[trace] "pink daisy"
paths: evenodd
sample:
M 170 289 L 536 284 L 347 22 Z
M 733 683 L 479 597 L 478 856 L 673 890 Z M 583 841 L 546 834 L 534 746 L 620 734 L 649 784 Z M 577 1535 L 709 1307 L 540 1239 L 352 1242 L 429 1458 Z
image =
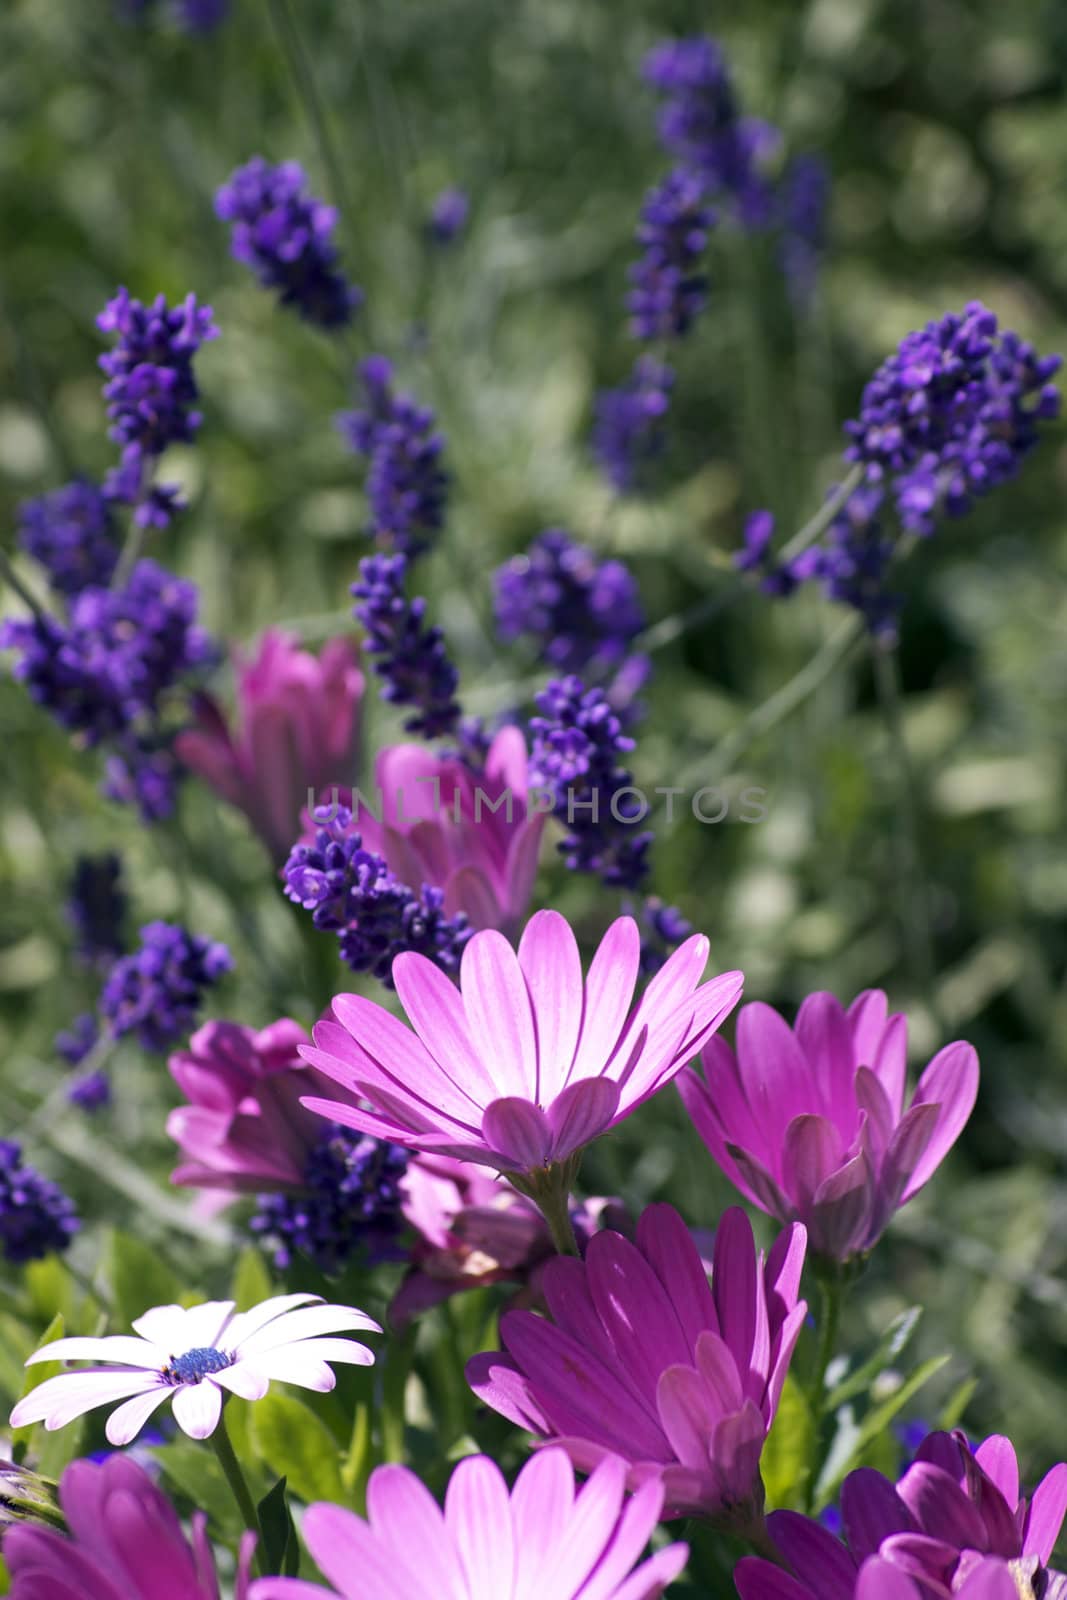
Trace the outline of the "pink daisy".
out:
M 125 1446 L 135 1437 L 152 1413 L 169 1397 L 178 1425 L 192 1438 L 209 1438 L 218 1424 L 225 1392 L 253 1401 L 266 1395 L 271 1379 L 323 1392 L 334 1388 L 337 1379 L 327 1362 L 373 1365 L 373 1351 L 358 1342 L 331 1336 L 353 1329 L 382 1332 L 378 1324 L 356 1308 L 326 1304 L 318 1296 L 304 1293 L 271 1298 L 245 1313 L 236 1313 L 234 1301 L 209 1302 L 187 1309 L 171 1304 L 150 1309 L 132 1324 L 138 1336 L 66 1337 L 34 1351 L 25 1365 L 58 1360 L 88 1360 L 104 1364 L 60 1374 L 41 1383 L 17 1404 L 9 1421 L 16 1428 L 41 1421 L 50 1432 L 101 1405 L 123 1401 L 109 1418 L 104 1432 L 113 1446 Z
M 660 1515 L 663 1490 L 653 1483 L 625 1502 L 625 1466 L 618 1460 L 605 1461 L 576 1492 L 573 1468 L 562 1450 L 546 1450 L 525 1464 L 510 1494 L 500 1469 L 485 1455 L 463 1459 L 452 1474 L 443 1511 L 415 1474 L 403 1466 L 380 1466 L 370 1477 L 367 1496 L 368 1520 L 329 1503 L 311 1506 L 302 1525 L 308 1547 L 332 1588 L 284 1578 L 266 1578 L 252 1584 L 251 1600 L 391 1600 L 633 1600 L 656 1600 L 685 1564 L 688 1546 L 674 1543 L 635 1568 Z
M 731 972 L 701 984 L 709 948 L 707 938 L 694 934 L 671 956 L 630 1011 L 639 969 L 640 937 L 634 919 L 622 916 L 606 931 L 584 981 L 576 937 L 562 915 L 549 909 L 535 914 L 524 930 L 517 953 L 499 931 L 478 932 L 463 951 L 459 989 L 429 960 L 407 952 L 393 962 L 393 979 L 411 1027 L 369 999 L 353 994 L 337 996 L 331 1006 L 336 1021 L 321 1021 L 314 1030 L 315 1047 L 300 1047 L 304 1059 L 370 1105 L 367 1110 L 321 1098 L 305 1098 L 304 1105 L 328 1118 L 410 1147 L 473 1161 L 528 1181 L 571 1161 L 570 1179 L 583 1146 L 621 1121 L 678 1073 L 718 1028 L 741 994 L 742 974 Z

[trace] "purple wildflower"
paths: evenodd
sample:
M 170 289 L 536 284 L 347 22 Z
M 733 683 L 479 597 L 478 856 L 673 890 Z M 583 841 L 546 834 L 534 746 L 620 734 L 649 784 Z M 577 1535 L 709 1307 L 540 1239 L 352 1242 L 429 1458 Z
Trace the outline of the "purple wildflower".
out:
M 54 1047 L 58 1055 L 71 1066 L 79 1066 L 91 1052 L 97 1043 L 99 1035 L 97 1020 L 91 1013 L 82 1013 L 74 1018 L 68 1028 L 56 1034 L 54 1041 Z
M 467 195 L 457 188 L 447 188 L 436 197 L 432 204 L 427 222 L 427 233 L 436 244 L 446 245 L 452 242 L 465 228 L 469 216 L 470 204 Z
M 599 561 L 592 550 L 574 542 L 563 529 L 549 529 L 537 536 L 525 554 L 514 557 L 494 573 L 495 611 L 499 635 L 505 642 L 527 637 L 536 648 L 538 659 L 560 671 L 604 673 L 624 660 L 634 638 L 646 624 L 636 582 L 627 567 L 617 560 Z
M 651 896 L 646 899 L 642 912 L 643 933 L 640 958 L 641 970 L 650 977 L 660 970 L 672 952 L 694 933 L 693 926 L 676 907 L 664 904 L 660 898 Z
M 369 556 L 360 562 L 360 579 L 350 591 L 358 601 L 353 614 L 366 631 L 365 653 L 378 657 L 374 671 L 386 681 L 380 695 L 390 704 L 414 707 L 416 712 L 404 722 L 405 730 L 431 739 L 454 733 L 461 715 L 456 697 L 459 676 L 448 657 L 441 628 L 425 625 L 426 601 L 419 596 L 409 601 L 404 594 L 408 558 L 401 554 Z
M 647 354 L 639 357 L 629 378 L 621 388 L 601 391 L 596 400 L 593 440 L 594 453 L 604 473 L 618 492 L 627 493 L 641 486 L 648 464 L 661 454 L 665 445 L 664 419 L 669 409 L 675 374 L 666 364 Z
M 601 689 L 587 689 L 577 675 L 553 681 L 535 698 L 539 714 L 530 720 L 532 743 L 529 772 L 532 785 L 556 795 L 553 813 L 568 829 L 559 850 L 570 870 L 599 874 L 605 884 L 635 890 L 648 873 L 647 853 L 654 835 L 633 830 L 647 812 L 647 805 L 633 788 L 630 772 L 619 763 L 619 757 L 635 747 Z
M 154 489 L 150 482 L 154 462 L 171 444 L 192 443 L 203 418 L 197 407 L 199 395 L 192 362 L 201 346 L 218 335 L 211 308 L 199 305 L 194 294 L 172 309 L 162 294 L 147 306 L 121 288 L 96 321 L 101 331 L 115 336 L 115 347 L 98 359 L 108 381 L 103 389 L 111 422 L 110 436 L 123 447 L 121 466 L 110 475 L 105 489 L 111 499 L 136 506 L 137 519 L 148 526 L 165 526 L 180 503 L 173 488 Z
M 275 1267 L 286 1270 L 297 1252 L 309 1258 L 320 1271 L 336 1274 L 353 1256 L 370 1265 L 398 1257 L 397 1242 L 406 1224 L 401 1208 L 403 1199 L 400 1183 L 408 1167 L 408 1152 L 401 1147 L 335 1124 L 329 1124 L 307 1156 L 303 1190 L 261 1194 L 249 1227 L 273 1253 Z
M 353 814 L 346 806 L 317 807 L 311 814 L 316 827 L 313 842 L 295 844 L 283 871 L 286 896 L 312 913 L 314 927 L 338 934 L 341 958 L 353 971 L 368 972 L 390 988 L 393 959 L 404 951 L 414 951 L 427 957 L 447 973 L 457 972 L 461 953 L 472 931 L 465 914 L 446 915 L 443 890 L 424 883 L 418 891 L 398 880 L 381 855 L 364 848 L 360 834 L 353 829 Z
M 51 1253 L 65 1250 L 79 1226 L 73 1203 L 57 1186 L 28 1165 L 23 1164 L 20 1145 L 11 1141 L 0 1140 L 0 1252 L 7 1261 L 17 1265 L 41 1258 Z
M 631 289 L 627 299 L 634 337 L 644 340 L 665 340 L 686 335 L 706 301 L 707 275 L 697 269 L 705 250 L 715 215 L 706 202 L 704 181 L 694 172 L 678 168 L 647 194 L 636 238 L 643 249 L 642 257 L 630 270 Z
M 95 1069 L 77 1077 L 68 1085 L 67 1098 L 70 1103 L 91 1114 L 108 1106 L 111 1100 L 111 1084 L 107 1073 L 102 1069 Z
M 116 962 L 105 984 L 100 1001 L 101 1012 L 115 1040 L 133 1031 L 144 1050 L 161 1052 L 180 1040 L 192 1027 L 205 990 L 214 985 L 234 964 L 227 946 L 192 934 L 179 926 L 156 920 L 142 928 L 140 949 Z
M 310 195 L 307 176 L 295 160 L 272 165 L 258 155 L 235 171 L 217 193 L 214 207 L 219 218 L 232 224 L 231 248 L 233 257 L 250 268 L 264 287 L 278 291 L 281 305 L 295 309 L 306 321 L 326 329 L 346 325 L 362 302 L 362 293 L 349 283 L 337 266 L 337 253 L 331 237 L 337 222 L 337 209 Z
M 718 43 L 705 35 L 662 42 L 644 60 L 644 77 L 663 96 L 658 129 L 664 146 L 704 179 L 712 193 L 720 193 L 731 200 L 746 227 L 765 226 L 771 212 L 771 193 L 759 166 L 777 140 L 777 132 L 762 121 L 743 117 L 724 53 Z
M 825 162 L 813 154 L 802 154 L 793 158 L 781 179 L 778 204 L 781 231 L 779 257 L 792 303 L 798 313 L 804 313 L 812 301 L 826 245 L 827 219 L 830 197 L 830 174 Z
M 366 408 L 340 414 L 337 420 L 340 431 L 350 448 L 367 459 L 366 493 L 372 520 L 367 532 L 383 546 L 413 556 L 430 544 L 443 525 L 449 479 L 440 462 L 445 440 L 435 429 L 434 411 L 419 405 L 412 397 L 392 390 L 392 365 L 385 357 L 373 356 L 361 363 L 359 371 L 366 395 Z
M 91 586 L 106 586 L 111 580 L 119 556 L 116 535 L 107 497 L 95 485 L 83 479 L 77 479 L 50 493 L 22 504 L 19 509 L 19 541 L 22 549 L 44 568 L 54 589 L 68 598 Z

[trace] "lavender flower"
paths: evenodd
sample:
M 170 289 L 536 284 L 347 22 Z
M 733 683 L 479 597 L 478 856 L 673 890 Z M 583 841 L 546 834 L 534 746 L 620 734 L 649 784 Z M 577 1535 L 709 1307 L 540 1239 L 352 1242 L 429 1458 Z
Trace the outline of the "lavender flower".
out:
M 401 1208 L 403 1198 L 400 1185 L 410 1159 L 405 1149 L 335 1124 L 326 1124 L 324 1133 L 309 1153 L 305 1167 L 303 1192 L 261 1194 L 249 1227 L 272 1252 L 276 1268 L 287 1270 L 296 1252 L 308 1257 L 321 1272 L 336 1273 L 354 1256 L 371 1265 L 398 1257 L 397 1242 L 406 1225 Z
M 305 320 L 324 328 L 334 328 L 348 323 L 364 298 L 338 268 L 332 236 L 337 220 L 337 210 L 311 195 L 306 174 L 295 160 L 272 165 L 258 155 L 236 170 L 216 194 L 215 209 L 219 218 L 232 224 L 231 248 L 233 257 L 250 268 L 264 287 L 278 291 L 281 305 L 295 309 Z
M 107 758 L 101 792 L 114 802 L 135 807 L 146 824 L 165 820 L 174 814 L 178 788 L 186 770 L 176 759 L 168 742 L 159 736 L 145 735 L 125 737 Z
M 647 194 L 636 238 L 643 248 L 642 258 L 630 269 L 631 290 L 627 299 L 635 338 L 646 340 L 663 340 L 685 336 L 706 302 L 707 276 L 697 268 L 705 250 L 715 214 L 706 203 L 704 181 L 692 171 L 679 168 Z
M 70 1084 L 67 1091 L 68 1102 L 91 1114 L 109 1105 L 111 1100 L 111 1084 L 107 1073 L 101 1069 L 96 1069 L 75 1078 Z
M 409 601 L 403 593 L 408 566 L 405 555 L 374 555 L 360 562 L 360 579 L 350 591 L 359 602 L 353 614 L 366 631 L 365 653 L 381 658 L 375 662 L 375 672 L 386 681 L 380 695 L 390 704 L 415 707 L 415 714 L 405 721 L 404 729 L 433 739 L 453 733 L 461 715 L 456 697 L 459 676 L 448 657 L 441 629 L 425 625 L 426 602 L 421 596 Z
M 463 231 L 469 217 L 470 205 L 467 195 L 457 188 L 448 188 L 437 195 L 431 207 L 427 223 L 427 232 L 432 241 L 439 245 L 448 245 Z
M 549 529 L 537 536 L 526 554 L 514 557 L 494 573 L 495 611 L 499 635 L 505 642 L 527 637 L 537 650 L 538 659 L 563 672 L 591 671 L 595 676 L 618 665 L 624 659 L 633 640 L 646 624 L 636 582 L 626 566 L 617 560 L 599 561 L 592 550 L 573 542 L 563 529 Z
M 118 558 L 116 534 L 107 499 L 98 487 L 83 479 L 77 479 L 50 493 L 23 503 L 19 509 L 19 542 L 24 551 L 44 568 L 54 589 L 65 596 L 75 596 L 87 587 L 107 585 L 111 580 Z
M 219 335 L 210 307 L 198 305 L 195 295 L 189 294 L 180 306 L 171 308 L 162 294 L 147 307 L 121 288 L 96 321 L 101 331 L 115 335 L 115 347 L 98 359 L 108 381 L 103 389 L 112 426 L 109 435 L 123 446 L 122 462 L 105 487 L 110 498 L 136 506 L 137 519 L 146 525 L 166 525 L 179 503 L 172 487 L 153 492 L 149 480 L 156 459 L 172 444 L 192 442 L 203 419 L 196 406 L 199 395 L 192 362 L 201 345 Z
M 645 901 L 641 918 L 643 932 L 640 955 L 641 970 L 649 977 L 661 969 L 673 951 L 694 933 L 693 926 L 676 907 L 664 904 L 659 897 L 650 896 Z
M 999 332 L 996 315 L 979 302 L 971 302 L 962 313 L 950 313 L 907 336 L 865 387 L 859 417 L 844 427 L 850 441 L 845 459 L 864 464 L 869 485 L 888 485 L 901 525 L 912 534 L 931 535 L 941 514 L 961 516 L 981 497 L 1015 476 L 1023 460 L 1039 441 L 1038 423 L 1058 416 L 1061 396 L 1050 380 L 1062 364 L 1059 356 L 1038 357 L 1032 346 L 1010 331 Z
M 669 409 L 675 375 L 667 365 L 645 353 L 639 357 L 627 382 L 618 389 L 601 391 L 597 397 L 593 433 L 593 451 L 603 471 L 618 492 L 625 493 L 641 486 L 648 465 L 663 452 L 665 444 L 664 419 Z
M 121 885 L 121 859 L 113 851 L 97 856 L 80 856 L 76 862 L 66 908 L 67 915 L 75 933 L 75 953 L 83 963 L 98 969 L 106 969 L 125 949 L 124 922 L 129 903 Z
M 781 179 L 779 201 L 781 236 L 779 246 L 779 257 L 791 300 L 798 313 L 806 311 L 813 297 L 826 246 L 827 218 L 830 196 L 830 174 L 825 162 L 815 155 L 802 154 L 793 158 Z
M 0 1140 L 0 1251 L 8 1262 L 19 1265 L 66 1249 L 79 1226 L 73 1203 L 55 1184 L 21 1161 L 21 1147 L 12 1141 Z
M 144 1050 L 162 1051 L 179 1041 L 192 1026 L 206 990 L 234 965 L 227 946 L 191 934 L 179 926 L 156 920 L 141 929 L 141 946 L 134 954 L 121 958 L 112 969 L 101 995 L 100 1008 L 114 1040 L 133 1031 Z
M 311 814 L 316 827 L 313 842 L 295 844 L 283 871 L 286 896 L 311 913 L 314 927 L 338 934 L 341 957 L 353 971 L 370 973 L 390 988 L 392 963 L 400 952 L 413 950 L 426 956 L 448 973 L 457 972 L 462 949 L 472 931 L 464 914 L 446 915 L 443 891 L 426 883 L 417 891 L 397 879 L 382 856 L 364 848 L 360 834 L 353 830 L 353 813 L 345 806 L 317 807 Z
M 182 676 L 214 660 L 216 650 L 207 635 L 196 625 L 197 591 L 193 584 L 176 578 L 149 560 L 140 561 L 123 589 L 87 588 L 74 598 L 67 624 L 43 614 L 27 619 L 0 622 L 0 648 L 13 648 L 21 653 L 14 670 L 32 698 L 86 745 L 94 746 L 127 733 L 144 719 L 156 719 L 162 698 Z
M 777 141 L 777 132 L 761 121 L 743 117 L 722 47 L 707 36 L 664 41 L 650 52 L 644 63 L 644 78 L 664 97 L 659 120 L 660 139 L 668 150 L 703 178 L 711 191 L 731 200 L 742 223 L 748 227 L 765 226 L 771 212 L 771 191 L 760 171 L 760 163 Z
M 648 808 L 633 788 L 630 772 L 617 759 L 635 746 L 601 690 L 588 688 L 574 675 L 550 683 L 535 699 L 539 714 L 530 720 L 532 743 L 529 771 L 531 785 L 555 793 L 554 815 L 567 826 L 567 834 L 559 849 L 569 869 L 599 875 L 605 884 L 635 890 L 648 874 L 647 854 L 654 835 L 633 830 Z
M 96 1046 L 99 1035 L 98 1025 L 95 1017 L 90 1013 L 82 1013 L 75 1017 L 67 1029 L 55 1034 L 54 1047 L 58 1055 L 72 1066 L 79 1066 Z
M 366 492 L 372 519 L 367 532 L 382 545 L 413 556 L 428 546 L 443 526 L 449 478 L 439 463 L 445 441 L 435 430 L 434 412 L 417 404 L 411 396 L 393 392 L 391 363 L 382 356 L 372 356 L 360 364 L 359 372 L 366 394 L 366 408 L 339 415 L 338 426 L 349 447 L 368 461 Z
M 761 573 L 760 586 L 766 594 L 783 596 L 792 592 L 801 580 L 793 565 L 785 566 L 776 560 L 771 548 L 775 529 L 775 518 L 769 510 L 761 509 L 750 514 L 746 520 L 743 532 L 743 546 L 734 556 L 735 567 L 743 571 L 755 571 Z

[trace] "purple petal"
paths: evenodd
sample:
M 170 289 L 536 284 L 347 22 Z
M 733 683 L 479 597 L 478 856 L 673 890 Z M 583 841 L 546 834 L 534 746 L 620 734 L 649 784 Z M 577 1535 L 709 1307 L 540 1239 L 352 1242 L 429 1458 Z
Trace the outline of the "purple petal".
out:
M 868 1234 L 875 1193 L 873 1174 L 865 1152 L 861 1152 L 829 1177 L 816 1194 L 810 1213 L 809 1236 L 813 1249 L 836 1260 L 844 1260 L 861 1248 Z
M 619 1086 L 608 1078 L 588 1078 L 570 1083 L 548 1106 L 546 1119 L 551 1132 L 551 1161 L 562 1161 L 612 1126 L 619 1103 Z
M 841 1492 L 841 1511 L 846 1538 L 856 1561 L 860 1563 L 869 1555 L 876 1554 L 884 1540 L 897 1533 L 918 1531 L 918 1525 L 894 1486 L 880 1473 L 871 1468 L 858 1468 L 846 1477 Z
M 837 999 L 827 992 L 817 992 L 806 997 L 798 1011 L 795 1027 L 796 1036 L 810 1065 L 819 1098 L 806 1109 L 820 1111 L 834 1123 L 847 1146 L 857 1131 L 853 1082 L 856 1063 L 853 1053 L 853 1032 L 848 1018 Z
M 584 1010 L 580 1037 L 568 1081 L 600 1075 L 612 1057 L 625 1025 L 638 973 L 640 954 L 640 934 L 634 918 L 620 917 L 608 928 L 592 960 L 585 984 Z
M 1037 1555 L 1042 1565 L 1047 1565 L 1060 1532 L 1067 1510 L 1067 1464 L 1061 1463 L 1052 1468 L 1034 1491 L 1027 1519 L 1023 1554 Z
M 934 1103 L 941 1106 L 941 1114 L 936 1130 L 905 1191 L 903 1201 L 907 1201 L 927 1182 L 953 1145 L 965 1126 L 976 1100 L 979 1078 L 978 1057 L 973 1047 L 961 1040 L 946 1046 L 933 1058 L 920 1078 L 912 1104 Z
M 491 929 L 478 932 L 465 947 L 461 962 L 460 985 L 471 1038 L 491 1045 L 493 1077 L 500 1096 L 537 1100 L 537 1045 L 529 994 L 515 951 L 501 933 Z
M 517 1555 L 508 1489 L 499 1467 L 485 1455 L 462 1459 L 452 1473 L 445 1496 L 445 1521 L 471 1594 L 506 1592 L 513 1586 Z M 412 1550 L 422 1572 L 422 1554 L 417 1544 Z
M 544 1112 L 528 1100 L 515 1097 L 497 1099 L 485 1109 L 482 1121 L 482 1132 L 487 1145 L 502 1158 L 502 1163 L 513 1171 L 526 1172 L 548 1164 L 553 1141 L 552 1131 Z
M 805 1214 L 812 1204 L 816 1193 L 826 1181 L 843 1163 L 843 1147 L 837 1127 L 824 1116 L 805 1114 L 792 1120 L 786 1129 L 782 1162 L 782 1185 L 799 1213 Z
M 536 1097 L 544 1105 L 557 1096 L 568 1080 L 582 1024 L 583 1004 L 583 984 L 581 962 L 577 942 L 568 922 L 558 912 L 546 910 L 535 913 L 525 928 L 518 948 L 518 961 L 526 982 L 535 1022 L 539 1073 Z
M 798 1579 L 823 1600 L 852 1600 L 856 1574 L 856 1562 L 842 1543 L 818 1523 L 796 1512 L 780 1511 L 772 1514 L 768 1520 L 768 1529 L 776 1547 L 782 1552 Z
M 698 1249 L 683 1219 L 672 1206 L 662 1202 L 647 1205 L 638 1221 L 636 1239 L 638 1248 L 652 1267 L 670 1298 L 690 1350 L 695 1350 L 698 1337 L 704 1330 L 718 1331 L 718 1319 L 712 1294 Z

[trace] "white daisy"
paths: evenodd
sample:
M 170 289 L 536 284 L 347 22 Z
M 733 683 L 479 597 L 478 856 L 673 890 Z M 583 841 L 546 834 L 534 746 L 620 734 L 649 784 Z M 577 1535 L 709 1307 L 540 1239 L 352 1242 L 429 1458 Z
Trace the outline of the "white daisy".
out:
M 225 1390 L 252 1401 L 264 1397 L 272 1379 L 323 1392 L 333 1389 L 337 1380 L 328 1362 L 373 1365 L 373 1351 L 352 1339 L 329 1337 L 352 1329 L 381 1332 L 379 1324 L 357 1308 L 331 1305 L 311 1293 L 270 1298 L 247 1312 L 236 1313 L 234 1301 L 207 1302 L 187 1309 L 171 1304 L 148 1310 L 131 1325 L 139 1336 L 77 1337 L 58 1339 L 31 1354 L 26 1365 L 55 1360 L 88 1360 L 106 1364 L 64 1373 L 44 1381 L 16 1405 L 9 1421 L 16 1428 L 43 1420 L 46 1430 L 55 1430 L 102 1404 L 123 1401 L 107 1420 L 106 1436 L 115 1447 L 129 1444 L 158 1406 L 170 1397 L 175 1418 L 186 1434 L 199 1440 L 211 1436 L 219 1421 Z

